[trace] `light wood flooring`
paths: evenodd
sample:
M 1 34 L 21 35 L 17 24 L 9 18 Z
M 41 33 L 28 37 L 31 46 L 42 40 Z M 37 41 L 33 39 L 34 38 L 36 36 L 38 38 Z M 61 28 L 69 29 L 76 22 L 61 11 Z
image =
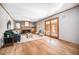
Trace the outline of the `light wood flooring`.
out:
M 55 40 L 50 40 L 51 43 L 49 43 L 46 41 L 42 39 L 38 39 L 40 40 L 36 40 L 23 43 L 17 43 L 12 46 L 9 46 L 4 48 L 0 48 L 0 54 L 3 55 L 72 55 L 77 54 L 78 56 L 79 52 L 79 45 L 71 43 L 65 41 L 59 40 L 55 39 L 57 40 L 53 39 Z

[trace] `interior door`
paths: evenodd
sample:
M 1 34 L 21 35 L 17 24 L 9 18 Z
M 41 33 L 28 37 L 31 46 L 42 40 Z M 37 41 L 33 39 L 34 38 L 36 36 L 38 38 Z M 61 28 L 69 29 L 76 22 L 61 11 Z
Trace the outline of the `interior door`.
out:
M 45 24 L 45 34 L 49 36 L 50 36 L 50 21 L 46 21 Z
M 51 36 L 57 38 L 59 38 L 59 19 L 57 18 L 55 18 L 51 20 Z

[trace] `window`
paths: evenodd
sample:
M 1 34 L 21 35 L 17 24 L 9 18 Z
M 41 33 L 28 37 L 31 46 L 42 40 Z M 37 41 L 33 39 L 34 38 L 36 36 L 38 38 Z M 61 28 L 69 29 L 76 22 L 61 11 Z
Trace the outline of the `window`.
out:
M 25 22 L 25 26 L 29 26 L 29 22 Z
M 50 19 L 46 21 L 45 22 L 45 34 L 54 38 L 59 38 L 59 18 L 57 17 L 55 18 Z
M 59 21 L 58 23 L 58 18 L 55 18 L 51 20 L 51 36 L 58 38 L 59 34 L 58 35 L 59 31 L 59 23 L 58 25 Z
M 46 33 L 45 31 L 46 35 L 50 35 L 50 21 L 46 21 L 46 25 L 45 29 L 46 27 Z
M 20 23 L 16 23 L 16 28 L 20 28 Z
M 7 23 L 7 29 L 11 29 L 11 22 L 10 19 Z

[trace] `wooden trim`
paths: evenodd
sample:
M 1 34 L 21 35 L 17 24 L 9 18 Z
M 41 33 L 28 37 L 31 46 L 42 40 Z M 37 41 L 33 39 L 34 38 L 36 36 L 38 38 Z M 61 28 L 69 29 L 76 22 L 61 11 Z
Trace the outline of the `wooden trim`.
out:
M 59 17 L 55 17 L 57 18 L 53 18 L 52 20 L 57 19 L 57 30 L 56 28 L 57 33 L 57 37 L 55 36 L 49 35 L 54 38 L 59 39 Z M 52 23 L 50 26 L 52 27 Z M 52 32 L 52 29 L 51 30 Z
M 45 35 L 50 36 L 46 34 L 46 22 L 49 21 L 50 23 L 50 20 L 46 20 L 45 23 Z M 49 24 L 49 26 L 50 26 L 50 25 Z M 51 29 L 50 28 L 50 30 L 51 30 Z
M 51 24 L 52 26 L 51 20 L 53 20 L 51 16 L 50 21 L 50 34 L 52 30 Z M 50 35 L 51 37 L 51 34 Z
M 59 38 L 59 17 L 57 17 L 57 25 L 58 29 L 57 27 L 58 36 L 58 40 Z
M 50 20 L 46 20 L 45 23 L 45 35 L 50 37 L 50 35 L 47 35 L 46 32 L 46 22 L 49 21 L 50 23 L 49 27 L 50 26 L 50 31 L 51 33 L 51 26 L 50 25 L 51 25 L 51 24 Z
M 77 43 L 72 42 L 68 41 L 65 39 L 58 39 L 61 41 L 66 42 L 72 44 L 78 45 L 79 47 L 79 44 Z
M 50 19 L 45 21 L 45 35 L 51 37 L 58 39 L 59 39 L 59 17 L 55 17 L 57 18 L 50 18 Z M 52 25 L 51 21 L 55 19 L 57 19 L 57 37 L 51 35 L 51 34 L 50 35 L 46 35 L 46 22 L 49 21 L 50 21 L 50 26 L 49 24 L 50 28 L 50 33 L 53 31 L 52 30 Z
M 45 36 L 46 34 L 46 20 L 45 22 Z

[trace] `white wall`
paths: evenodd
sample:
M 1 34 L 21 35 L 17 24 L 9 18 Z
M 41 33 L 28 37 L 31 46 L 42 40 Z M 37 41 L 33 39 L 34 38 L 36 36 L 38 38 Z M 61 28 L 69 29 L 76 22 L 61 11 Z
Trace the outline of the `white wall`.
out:
M 78 23 L 79 19 L 79 7 L 75 7 L 77 8 L 74 8 L 68 11 L 62 13 L 54 16 L 54 17 L 59 16 L 59 22 L 60 24 L 59 25 L 60 29 L 59 27 L 60 32 L 59 30 L 60 34 L 59 32 L 59 38 L 70 42 L 77 43 L 79 44 L 79 38 L 78 34 L 79 32 L 78 28 L 79 26 L 78 25 L 79 21 Z
M 36 31 L 39 32 L 41 30 L 45 32 L 45 22 L 43 21 L 38 22 L 36 23 L 37 27 L 36 25 Z
M 10 19 L 11 23 L 11 27 L 13 30 L 14 26 L 14 22 L 6 12 L 0 5 L 0 48 L 3 44 L 2 37 L 5 30 L 7 30 L 7 23 Z
M 78 43 L 79 44 L 79 7 L 77 7 L 54 16 L 52 16 L 53 18 L 58 16 L 59 17 L 59 39 L 63 39 L 63 40 L 69 41 L 69 42 Z M 45 25 L 44 25 L 44 22 L 45 20 L 43 20 L 42 22 L 39 22 L 41 25 L 39 25 L 39 26 L 41 26 L 41 28 L 44 28 Z M 36 29 L 39 30 L 39 28 Z M 37 26 L 38 26 L 38 25 Z M 45 30 L 45 29 L 44 30 Z
M 0 6 L 0 37 L 2 34 L 2 32 L 3 34 L 6 29 L 7 31 L 7 23 L 10 19 L 11 21 L 11 28 L 15 27 L 13 25 L 14 22 L 13 21 L 3 8 Z

